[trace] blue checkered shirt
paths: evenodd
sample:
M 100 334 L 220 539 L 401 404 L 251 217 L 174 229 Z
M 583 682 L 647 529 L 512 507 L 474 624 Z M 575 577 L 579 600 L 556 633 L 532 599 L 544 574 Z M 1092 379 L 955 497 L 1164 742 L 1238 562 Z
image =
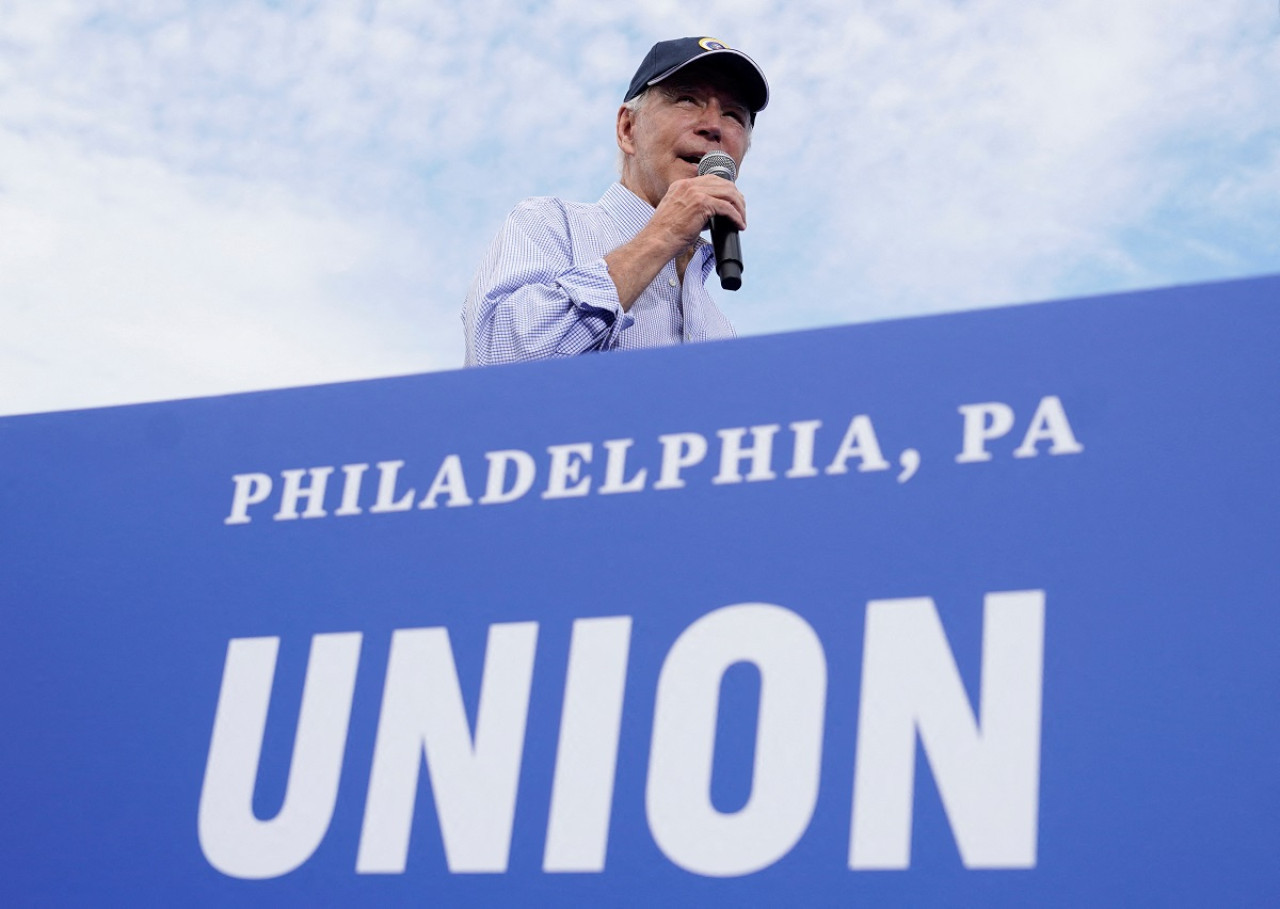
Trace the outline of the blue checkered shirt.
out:
M 651 218 L 655 208 L 616 182 L 597 203 L 572 203 L 549 197 L 525 199 L 511 212 L 485 258 L 468 293 L 463 310 L 467 365 L 484 365 L 567 356 L 595 350 L 630 349 L 735 337 L 733 328 L 711 299 L 705 283 L 715 264 L 710 244 L 699 237 L 682 283 L 678 278 L 675 261 L 668 262 L 625 313 L 603 257 L 633 238 Z

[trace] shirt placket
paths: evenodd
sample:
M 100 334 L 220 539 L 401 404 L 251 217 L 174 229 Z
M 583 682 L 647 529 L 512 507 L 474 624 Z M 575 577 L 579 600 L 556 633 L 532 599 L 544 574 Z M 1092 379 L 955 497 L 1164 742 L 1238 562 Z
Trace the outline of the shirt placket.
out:
M 676 262 L 673 260 L 666 265 L 663 271 L 663 294 L 671 308 L 673 330 L 676 338 L 687 341 L 686 328 L 688 323 L 684 307 L 681 283 L 678 277 Z
M 685 343 L 704 339 L 706 331 L 704 313 L 699 293 L 702 289 L 701 274 L 702 262 L 701 251 L 697 251 L 686 267 L 684 285 L 677 291 L 681 296 L 680 307 L 683 317 L 681 337 Z

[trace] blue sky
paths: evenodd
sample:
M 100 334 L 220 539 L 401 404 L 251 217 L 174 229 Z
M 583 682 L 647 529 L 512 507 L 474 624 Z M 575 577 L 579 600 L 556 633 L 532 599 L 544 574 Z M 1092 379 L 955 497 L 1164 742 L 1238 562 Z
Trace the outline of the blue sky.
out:
M 512 204 L 530 194 L 595 200 L 615 176 L 614 115 L 634 68 L 655 39 L 709 33 L 754 56 L 774 89 L 739 180 L 750 207 L 745 288 L 736 294 L 713 291 L 744 335 L 1280 271 L 1280 10 L 1271 2 L 1134 0 L 832 0 L 714 0 L 620 5 L 574 0 L 526 4 L 492 2 L 121 2 L 0 0 L 0 414 L 115 404 L 456 368 L 462 359 L 459 307 L 483 251 Z

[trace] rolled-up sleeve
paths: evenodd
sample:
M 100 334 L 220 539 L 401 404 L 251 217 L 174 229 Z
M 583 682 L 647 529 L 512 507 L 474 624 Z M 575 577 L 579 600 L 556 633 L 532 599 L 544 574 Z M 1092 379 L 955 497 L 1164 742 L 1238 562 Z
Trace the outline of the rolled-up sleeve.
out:
M 575 262 L 570 226 L 563 208 L 555 199 L 529 199 L 513 209 L 485 257 L 469 290 L 463 310 L 467 365 L 483 365 L 568 356 L 616 347 L 620 333 L 633 321 L 623 310 L 603 257 L 595 254 L 589 261 Z

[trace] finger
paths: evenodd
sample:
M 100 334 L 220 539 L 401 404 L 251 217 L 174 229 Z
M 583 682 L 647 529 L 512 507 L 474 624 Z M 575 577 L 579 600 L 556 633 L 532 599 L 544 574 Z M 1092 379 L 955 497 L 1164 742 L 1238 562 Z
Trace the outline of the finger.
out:
M 745 199 L 733 183 L 715 175 L 704 175 L 700 177 L 690 179 L 688 185 L 681 188 L 680 196 L 688 199 L 701 213 L 703 218 L 718 215 L 729 217 L 741 230 L 746 228 L 746 208 Z
M 712 204 L 713 210 L 716 215 L 727 217 L 734 222 L 738 229 L 745 230 L 747 225 L 745 206 L 745 200 L 738 194 L 736 197 L 724 198 L 712 198 Z
M 740 221 L 745 225 L 746 211 L 745 198 L 735 184 L 713 175 L 705 175 L 713 181 L 705 185 L 708 193 L 717 200 L 731 204 Z M 727 213 L 718 209 L 717 213 Z
M 740 230 L 746 227 L 745 199 L 733 183 L 715 175 L 704 175 L 699 177 L 687 178 L 673 182 L 661 203 L 655 216 L 679 233 L 691 239 L 704 229 L 709 217 L 722 216 L 733 222 Z

